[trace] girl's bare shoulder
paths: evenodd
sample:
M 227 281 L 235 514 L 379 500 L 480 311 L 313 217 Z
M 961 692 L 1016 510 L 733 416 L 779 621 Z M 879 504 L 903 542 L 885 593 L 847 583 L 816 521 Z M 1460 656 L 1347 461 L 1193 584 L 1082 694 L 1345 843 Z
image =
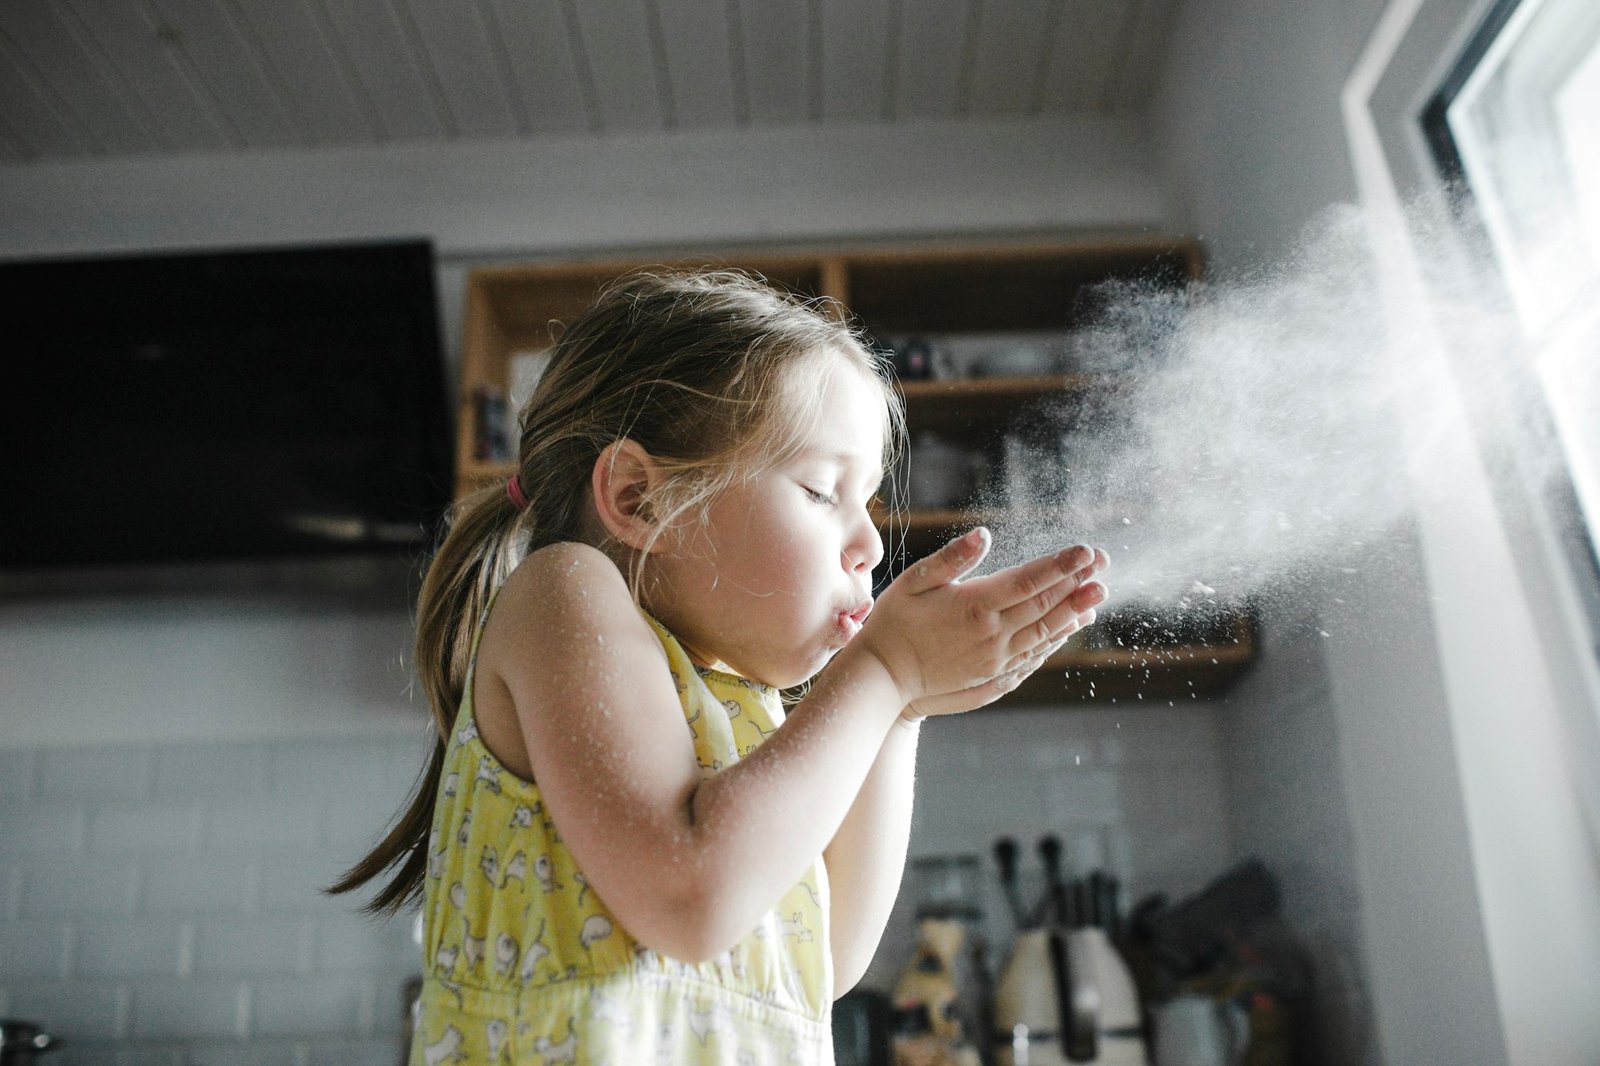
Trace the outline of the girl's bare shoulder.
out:
M 589 649 L 613 639 L 621 646 L 652 647 L 660 654 L 659 643 L 635 604 L 625 578 L 613 560 L 594 547 L 576 542 L 560 542 L 539 548 L 527 556 L 501 587 L 484 638 L 482 653 L 492 661 L 502 660 L 496 649 L 516 649 L 507 661 L 531 666 L 539 659 L 565 658 L 575 649 Z
M 560 595 L 567 591 L 614 585 L 625 596 L 629 595 L 624 577 L 612 559 L 596 548 L 580 542 L 560 541 L 541 547 L 527 555 L 505 582 L 501 594 L 521 595 L 525 592 Z

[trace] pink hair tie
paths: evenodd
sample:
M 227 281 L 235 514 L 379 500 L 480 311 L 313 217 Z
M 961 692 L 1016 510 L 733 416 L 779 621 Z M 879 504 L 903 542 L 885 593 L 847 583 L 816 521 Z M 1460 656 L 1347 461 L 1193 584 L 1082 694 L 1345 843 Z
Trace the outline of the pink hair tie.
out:
M 508 497 L 518 510 L 525 510 L 528 506 L 528 501 L 523 492 L 517 477 L 513 476 L 507 479 L 505 488 Z

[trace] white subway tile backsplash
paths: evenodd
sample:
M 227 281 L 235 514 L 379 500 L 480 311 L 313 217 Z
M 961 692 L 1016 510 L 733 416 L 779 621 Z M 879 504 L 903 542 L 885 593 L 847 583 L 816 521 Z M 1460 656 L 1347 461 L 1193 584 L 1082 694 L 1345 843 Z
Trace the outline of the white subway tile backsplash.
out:
M 27 796 L 33 788 L 34 768 L 36 760 L 36 751 L 25 750 L 0 750 L 0 799 L 10 800 L 18 797 Z
M 266 848 L 309 848 L 318 838 L 322 802 L 316 798 L 300 796 L 273 796 L 247 800 L 224 798 L 206 808 L 204 826 L 204 846 L 208 851 L 251 852 Z
M 183 932 L 181 924 L 175 921 L 153 922 L 137 922 L 122 918 L 93 918 L 79 922 L 75 930 L 73 971 L 79 975 L 96 978 L 157 976 L 170 978 L 178 976 Z
M 309 1042 L 309 1054 L 305 1066 L 393 1066 L 400 1061 L 404 1040 L 399 1036 L 362 1040 L 332 1039 L 319 1039 Z
M 1055 769 L 1045 783 L 1043 816 L 1048 825 L 1057 826 L 1080 822 L 1111 823 L 1120 818 L 1119 780 L 1114 771 L 1081 767 Z
M 165 1042 L 157 1044 L 124 1045 L 117 1051 L 116 1066 L 187 1066 L 184 1045 Z
M 193 979 L 166 981 L 142 981 L 133 989 L 131 1019 L 132 1035 L 139 1039 L 183 1039 L 232 1037 L 242 1039 L 248 1036 L 250 989 L 245 982 Z
M 0 984 L 27 979 L 65 979 L 68 972 L 68 953 L 71 940 L 69 925 L 63 921 L 0 922 Z
M 257 982 L 253 1029 L 257 1034 L 270 1037 L 351 1035 L 361 1033 L 363 1016 L 371 1018 L 373 993 L 368 981 L 341 977 L 323 978 L 265 979 Z
M 10 985 L 7 1009 L 11 1016 L 26 1019 L 66 1041 L 73 1040 L 100 1041 L 126 1038 L 128 1021 L 128 995 L 125 986 L 115 982 L 74 980 L 70 982 L 31 981 Z
M 250 1040 L 225 1043 L 202 1043 L 188 1047 L 183 1057 L 183 1066 L 303 1066 L 306 1056 L 305 1048 L 296 1042 Z
M 421 948 L 412 939 L 412 916 L 408 914 L 390 919 L 378 919 L 352 914 L 345 917 L 316 921 L 312 938 L 312 968 L 318 973 L 337 973 L 362 971 L 401 976 L 421 974 Z
M 260 910 L 264 913 L 332 917 L 354 913 L 372 892 L 366 891 L 354 895 L 330 896 L 322 891 L 359 860 L 359 854 L 316 850 L 311 852 L 263 853 L 260 900 Z
M 129 1062 L 136 1061 L 142 1066 L 181 1066 L 180 1058 L 176 1052 L 169 1051 L 166 1058 L 153 1058 L 142 1054 L 137 1060 L 125 1052 L 120 1050 L 116 1044 L 105 1044 L 85 1046 L 80 1042 L 75 1042 L 72 1050 L 62 1049 L 60 1053 L 52 1056 L 58 1062 L 52 1066 L 124 1066 Z
M 363 853 L 381 840 L 400 811 L 402 796 L 389 790 L 350 796 L 336 803 L 328 804 L 323 813 L 324 836 L 320 842 L 336 850 Z
M 359 796 L 378 791 L 397 794 L 403 785 L 390 779 L 390 764 L 387 740 L 381 738 L 353 737 L 287 741 L 276 746 L 271 753 L 270 783 L 274 791 L 290 795 L 318 795 Z
M 34 806 L 8 801 L 7 805 L 0 809 L 0 858 L 27 854 L 42 855 L 60 855 L 84 850 L 89 813 L 80 805 L 68 803 L 46 806 Z
M 310 922 L 288 918 L 253 916 L 203 918 L 196 922 L 193 952 L 193 971 L 198 976 L 302 973 L 308 969 L 311 956 Z
M 194 794 L 212 798 L 234 795 L 254 795 L 266 790 L 272 746 L 264 744 L 225 745 L 215 744 L 160 748 L 154 754 L 154 792 L 159 795 Z
M 132 863 L 112 858 L 91 859 L 73 856 L 41 856 L 31 860 L 23 867 L 19 912 L 25 918 L 119 914 L 133 913 L 138 872 Z
M 91 810 L 88 833 L 88 846 L 91 851 L 111 855 L 149 855 L 180 854 L 194 851 L 198 844 L 202 809 L 199 801 L 159 801 L 142 803 L 121 802 Z
M 261 862 L 258 857 L 236 855 L 218 855 L 153 857 L 141 863 L 142 877 L 139 898 L 139 913 L 153 915 L 192 915 L 246 913 L 256 909 L 258 900 Z
M 14 863 L 0 862 L 0 920 L 15 920 L 19 916 L 22 889 L 22 868 Z
M 65 796 L 78 797 L 95 794 L 113 794 L 127 798 L 136 798 L 147 793 L 151 775 L 152 751 L 142 746 L 96 746 L 92 747 L 47 749 L 40 752 L 35 772 L 35 795 L 49 798 Z

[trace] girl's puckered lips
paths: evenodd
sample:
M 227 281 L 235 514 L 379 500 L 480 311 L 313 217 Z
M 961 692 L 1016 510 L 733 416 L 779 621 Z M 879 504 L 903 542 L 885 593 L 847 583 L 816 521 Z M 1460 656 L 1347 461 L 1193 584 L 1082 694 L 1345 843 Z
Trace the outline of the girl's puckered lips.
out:
M 865 620 L 872 610 L 873 602 L 870 598 L 851 609 L 840 611 L 837 617 L 838 626 L 847 640 L 853 638 L 860 630 Z

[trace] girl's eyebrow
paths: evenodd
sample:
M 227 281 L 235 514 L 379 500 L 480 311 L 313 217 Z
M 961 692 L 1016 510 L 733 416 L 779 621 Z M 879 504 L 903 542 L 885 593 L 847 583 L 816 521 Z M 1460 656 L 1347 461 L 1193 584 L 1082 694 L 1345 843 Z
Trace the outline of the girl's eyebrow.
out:
M 814 460 L 819 459 L 834 462 L 841 466 L 864 465 L 871 461 L 858 454 L 839 451 L 833 451 L 822 448 L 809 448 L 802 451 L 800 458 Z M 884 474 L 883 466 L 873 462 L 867 469 L 876 476 L 876 481 L 882 481 Z

